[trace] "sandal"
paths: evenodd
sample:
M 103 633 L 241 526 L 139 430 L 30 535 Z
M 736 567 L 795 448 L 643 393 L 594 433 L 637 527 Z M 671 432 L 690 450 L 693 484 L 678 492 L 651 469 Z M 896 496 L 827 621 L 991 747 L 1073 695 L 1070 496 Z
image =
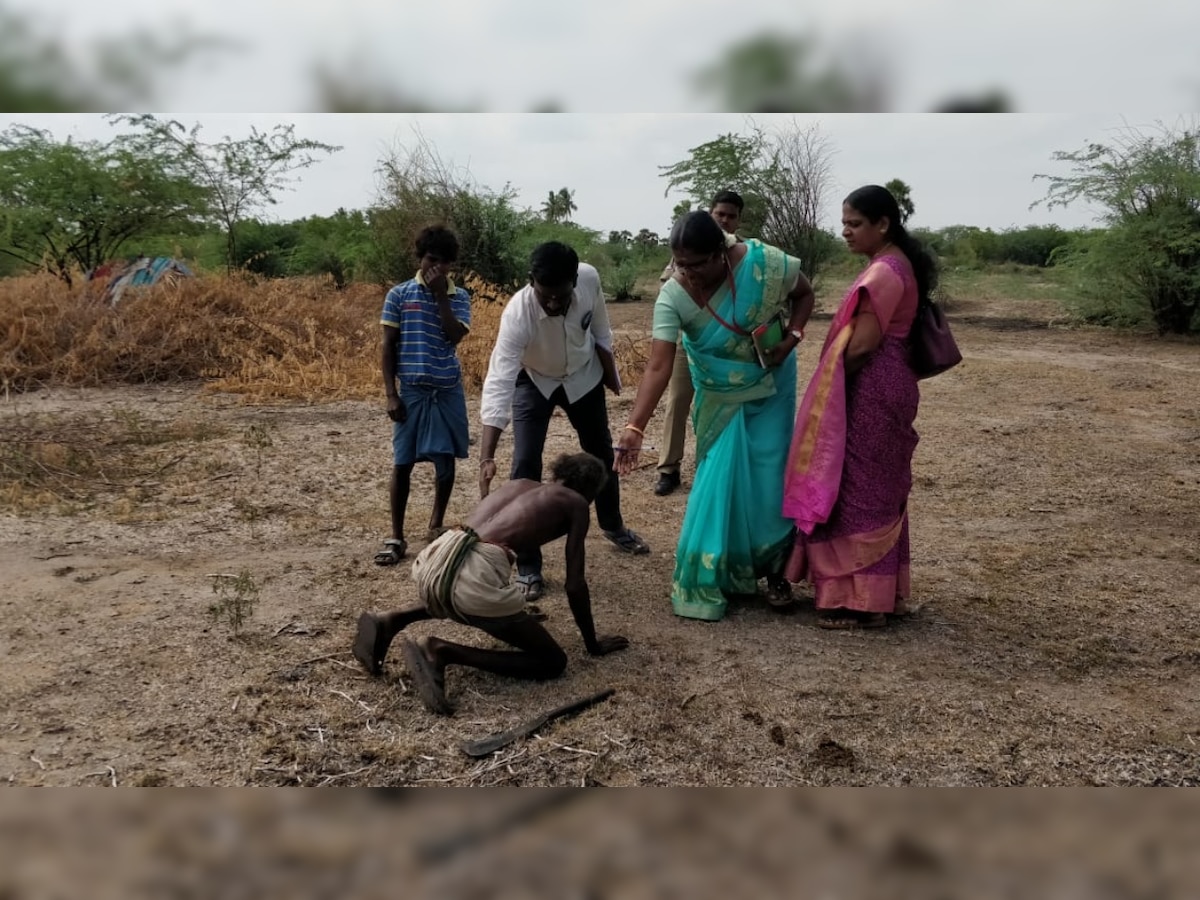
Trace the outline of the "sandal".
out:
M 766 579 L 767 588 L 765 594 L 765 598 L 768 605 L 772 610 L 782 613 L 796 611 L 797 605 L 792 592 L 792 584 L 781 577 L 771 576 Z
M 821 616 L 817 621 L 817 627 L 832 630 L 852 630 L 881 628 L 887 626 L 887 616 L 883 613 L 862 613 L 850 610 L 844 610 Z
M 385 549 L 375 554 L 374 559 L 375 564 L 381 566 L 390 566 L 398 564 L 405 556 L 407 552 L 407 541 L 403 539 L 388 538 L 384 542 Z
M 514 582 L 522 592 L 527 603 L 535 601 L 541 597 L 544 591 L 544 583 L 543 576 L 538 573 L 533 573 L 529 574 L 516 576 Z
M 621 551 L 635 555 L 642 555 L 650 553 L 650 547 L 642 538 L 627 527 L 619 531 L 602 531 L 603 535 Z

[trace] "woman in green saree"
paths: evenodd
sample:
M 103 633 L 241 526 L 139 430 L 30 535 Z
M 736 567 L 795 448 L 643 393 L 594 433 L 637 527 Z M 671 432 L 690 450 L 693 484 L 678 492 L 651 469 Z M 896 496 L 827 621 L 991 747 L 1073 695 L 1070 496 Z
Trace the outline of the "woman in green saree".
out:
M 784 472 L 796 404 L 796 365 L 794 352 L 813 308 L 813 290 L 797 259 L 755 239 L 736 244 L 706 212 L 691 212 L 675 223 L 670 238 L 676 273 L 663 287 L 655 303 L 652 349 L 628 422 L 618 442 L 614 468 L 623 475 L 636 469 L 645 429 L 669 381 L 680 331 L 696 395 L 692 413 L 698 466 L 678 542 L 671 597 L 676 615 L 715 622 L 724 616 L 729 596 L 755 595 L 758 577 L 767 578 L 769 603 L 781 609 L 791 606 L 790 586 L 780 575 L 792 545 L 793 523 L 781 515 Z M 781 313 L 783 340 L 764 350 L 761 365 L 751 332 Z

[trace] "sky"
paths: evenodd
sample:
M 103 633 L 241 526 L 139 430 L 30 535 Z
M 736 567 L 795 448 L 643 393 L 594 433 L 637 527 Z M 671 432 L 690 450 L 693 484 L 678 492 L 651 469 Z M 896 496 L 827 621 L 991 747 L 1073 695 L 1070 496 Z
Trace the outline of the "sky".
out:
M 220 114 L 162 113 L 188 125 L 200 123 L 202 138 L 245 137 L 252 126 L 264 131 L 278 124 L 294 124 L 297 135 L 344 147 L 305 171 L 263 218 L 286 220 L 369 206 L 376 198 L 378 162 L 394 149 L 413 144 L 418 133 L 435 146 L 442 159 L 491 189 L 514 188 L 517 206 L 539 209 L 548 192 L 565 187 L 575 192 L 575 222 L 603 232 L 647 228 L 664 236 L 669 231 L 672 209 L 683 196 L 679 191 L 663 197 L 667 185 L 658 168 L 686 158 L 690 149 L 727 132 L 746 132 L 749 120 L 742 114 Z M 833 179 L 825 202 L 825 227 L 838 228 L 842 197 L 860 185 L 900 178 L 910 186 L 916 209 L 913 226 L 932 228 L 963 224 L 996 229 L 1053 223 L 1069 229 L 1095 224 L 1095 211 L 1083 205 L 1051 210 L 1029 207 L 1046 195 L 1046 181 L 1034 181 L 1035 174 L 1067 174 L 1068 167 L 1052 158 L 1055 151 L 1075 151 L 1094 141 L 1109 142 L 1128 126 L 1153 127 L 1157 117 L 1098 113 L 978 115 L 846 114 L 753 117 L 763 127 L 816 123 L 830 147 Z M 0 114 L 0 129 L 17 122 L 48 130 L 58 139 L 110 139 L 117 130 L 99 114 Z
M 325 109 L 313 75 L 320 68 L 399 108 L 403 97 L 428 109 L 518 112 L 553 104 L 568 112 L 736 111 L 725 92 L 698 88 L 695 73 L 721 58 L 727 48 L 754 36 L 808 39 L 818 48 L 816 66 L 834 59 L 851 78 L 876 81 L 883 92 L 880 109 L 902 112 L 929 111 L 949 95 L 1001 87 L 1019 112 L 1094 112 L 1133 109 L 1179 110 L 1200 108 L 1200 4 L 1192 0 L 1011 0 L 996 4 L 955 0 L 856 0 L 852 3 L 784 0 L 607 0 L 603 4 L 550 0 L 340 0 L 336 3 L 297 3 L 292 0 L 112 0 L 100 4 L 71 0 L 0 0 L 0 12 L 7 12 L 64 47 L 64 60 L 80 62 L 99 39 L 123 37 L 143 61 L 153 43 L 169 45 L 187 36 L 219 39 L 224 45 L 175 68 L 164 64 L 141 108 L 204 111 L 314 111 Z

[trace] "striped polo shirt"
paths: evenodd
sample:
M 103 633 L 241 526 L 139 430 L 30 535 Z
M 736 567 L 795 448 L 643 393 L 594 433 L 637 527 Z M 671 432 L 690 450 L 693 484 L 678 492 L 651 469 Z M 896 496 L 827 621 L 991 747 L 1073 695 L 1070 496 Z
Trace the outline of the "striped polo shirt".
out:
M 396 361 L 396 375 L 401 386 L 419 386 L 433 388 L 452 388 L 460 382 L 461 373 L 455 347 L 446 340 L 435 298 L 418 273 L 416 277 L 392 288 L 385 297 L 380 323 L 399 330 Z M 451 284 L 449 288 L 451 308 L 455 317 L 466 326 L 470 325 L 470 300 L 466 291 Z

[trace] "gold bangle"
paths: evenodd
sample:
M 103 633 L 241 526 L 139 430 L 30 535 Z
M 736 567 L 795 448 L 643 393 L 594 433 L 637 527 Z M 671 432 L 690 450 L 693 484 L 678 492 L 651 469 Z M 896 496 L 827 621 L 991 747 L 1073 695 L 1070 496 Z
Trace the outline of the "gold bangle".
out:
M 631 430 L 638 434 L 644 438 L 645 434 L 643 430 L 632 424 L 627 424 L 624 426 L 625 430 Z

